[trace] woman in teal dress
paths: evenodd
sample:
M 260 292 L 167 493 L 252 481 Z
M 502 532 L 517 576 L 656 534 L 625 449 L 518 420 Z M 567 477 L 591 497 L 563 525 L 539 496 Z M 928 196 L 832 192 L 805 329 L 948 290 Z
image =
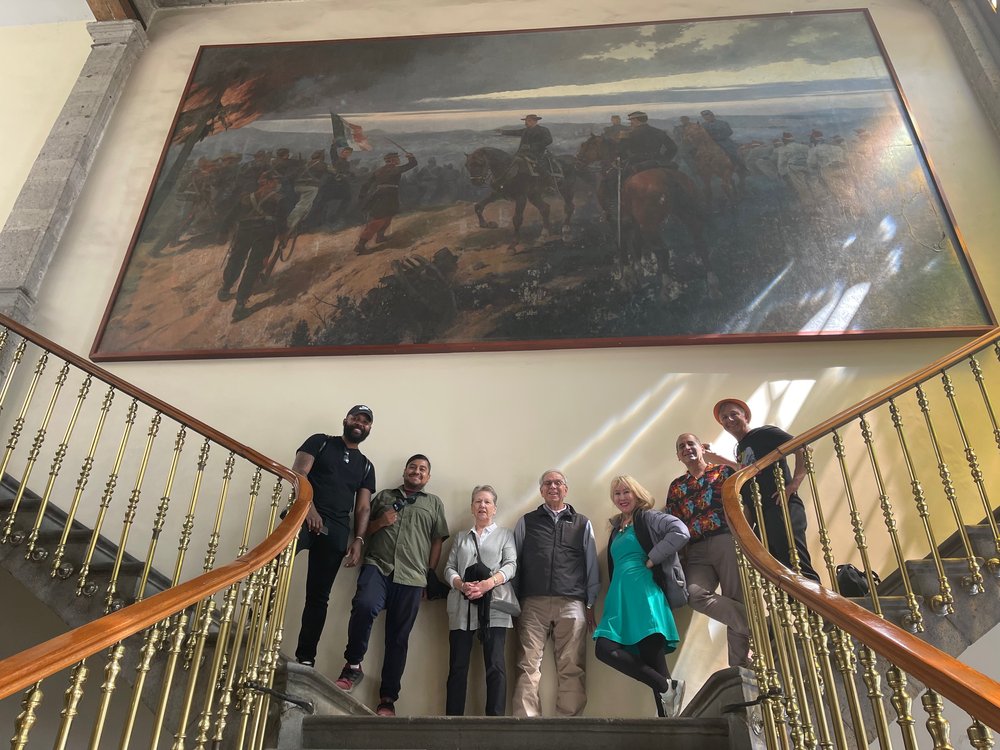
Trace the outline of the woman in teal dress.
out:
M 679 642 L 679 636 L 669 604 L 653 576 L 653 568 L 672 560 L 689 539 L 689 532 L 682 522 L 672 515 L 652 510 L 653 501 L 649 492 L 631 476 L 617 476 L 611 483 L 611 501 L 620 512 L 611 519 L 612 530 L 608 548 L 608 562 L 611 579 L 601 620 L 594 634 L 596 657 L 620 672 L 649 686 L 653 690 L 658 716 L 675 716 L 680 712 L 685 682 L 671 678 L 664 655 L 675 650 Z

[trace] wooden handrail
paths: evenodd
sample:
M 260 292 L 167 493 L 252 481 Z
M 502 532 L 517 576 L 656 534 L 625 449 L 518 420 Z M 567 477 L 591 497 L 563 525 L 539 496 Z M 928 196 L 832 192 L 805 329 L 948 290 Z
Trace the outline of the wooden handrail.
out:
M 248 552 L 230 563 L 79 627 L 0 661 L 0 700 L 5 698 L 170 616 L 236 583 L 267 564 L 281 553 L 293 539 L 303 523 L 312 499 L 311 485 L 304 476 L 242 444 L 43 337 L 5 316 L 0 315 L 0 324 L 102 381 L 131 396 L 258 466 L 290 482 L 294 488 L 296 501 L 285 518 L 268 537 Z
M 741 488 L 763 470 L 823 436 L 894 398 L 1000 339 L 999 327 L 966 345 L 792 439 L 757 461 L 739 471 L 727 480 L 723 489 L 723 503 L 731 530 L 747 558 L 766 579 L 791 596 L 870 647 L 878 653 L 996 731 L 1000 731 L 1000 684 L 960 661 L 862 607 L 785 567 L 770 555 L 753 532 L 743 512 Z

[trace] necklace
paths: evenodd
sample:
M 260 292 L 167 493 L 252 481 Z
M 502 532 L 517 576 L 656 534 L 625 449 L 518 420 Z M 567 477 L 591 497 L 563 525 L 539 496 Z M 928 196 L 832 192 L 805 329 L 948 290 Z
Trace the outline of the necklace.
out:
M 623 516 L 621 527 L 621 531 L 623 532 L 632 525 L 633 521 L 632 515 L 627 518 L 626 520 Z

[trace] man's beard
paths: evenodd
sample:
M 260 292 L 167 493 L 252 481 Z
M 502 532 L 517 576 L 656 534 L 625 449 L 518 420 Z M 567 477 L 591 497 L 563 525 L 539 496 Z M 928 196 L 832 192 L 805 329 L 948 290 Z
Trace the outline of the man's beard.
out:
M 363 430 L 362 428 L 354 426 L 349 426 L 345 420 L 344 427 L 344 437 L 348 438 L 349 441 L 354 443 L 359 444 L 365 440 L 370 433 Z M 355 437 L 355 432 L 361 433 L 359 437 Z

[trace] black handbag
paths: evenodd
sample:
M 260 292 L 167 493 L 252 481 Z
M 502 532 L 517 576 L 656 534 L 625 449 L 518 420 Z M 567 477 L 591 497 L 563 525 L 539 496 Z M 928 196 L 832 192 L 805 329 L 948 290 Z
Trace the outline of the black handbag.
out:
M 841 564 L 836 569 L 837 584 L 841 595 L 845 597 L 864 597 L 869 595 L 870 589 L 867 576 L 864 571 L 860 570 L 851 564 Z M 877 587 L 881 580 L 877 573 L 871 571 L 872 579 Z

